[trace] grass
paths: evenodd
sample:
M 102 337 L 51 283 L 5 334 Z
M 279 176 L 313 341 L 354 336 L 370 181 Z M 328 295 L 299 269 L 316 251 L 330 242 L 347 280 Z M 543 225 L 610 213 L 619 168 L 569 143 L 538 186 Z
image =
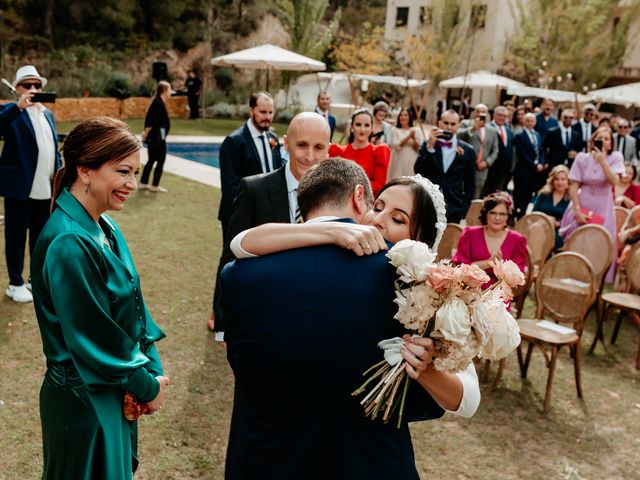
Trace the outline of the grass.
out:
M 554 382 L 551 413 L 543 415 L 541 410 L 547 373 L 541 355 L 535 351 L 527 381 L 520 380 L 515 355 L 508 359 L 503 382 L 497 392 L 483 384 L 480 411 L 468 421 L 448 415 L 439 421 L 412 424 L 412 432 L 418 468 L 422 478 L 491 479 L 621 479 L 637 477 L 640 466 L 640 373 L 634 367 L 639 330 L 626 321 L 616 346 L 598 347 L 595 355 L 585 355 L 594 331 L 594 318 L 589 318 L 583 338 L 584 401 L 576 397 L 572 366 L 566 351 L 561 353 Z M 167 174 L 162 181 L 171 193 L 164 195 L 141 192 L 132 195 L 124 212 L 114 215 L 128 240 L 142 280 L 143 292 L 151 313 L 168 335 L 158 346 L 172 384 L 170 399 L 160 414 L 143 418 L 140 423 L 140 468 L 136 478 L 146 480 L 199 479 L 222 480 L 234 382 L 222 348 L 213 344 L 205 325 L 210 311 L 214 274 L 220 252 L 220 231 L 216 216 L 219 199 L 219 190 Z M 0 306 L 0 480 L 36 480 L 41 475 L 41 454 L 38 395 L 45 367 L 37 325 L 31 304 L 19 305 L 1 297 Z M 4 266 L 0 270 L 0 286 L 8 283 Z M 527 313 L 532 312 L 532 302 L 527 302 Z

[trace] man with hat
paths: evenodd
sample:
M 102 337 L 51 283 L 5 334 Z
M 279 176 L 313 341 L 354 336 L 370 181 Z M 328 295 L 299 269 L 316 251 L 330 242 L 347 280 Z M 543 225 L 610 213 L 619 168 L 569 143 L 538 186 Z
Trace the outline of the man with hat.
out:
M 33 94 L 40 92 L 47 82 L 31 64 L 18 68 L 13 84 L 18 97 L 18 101 L 0 106 L 0 134 L 4 139 L 4 146 L 0 158 L 0 196 L 4 197 L 5 223 L 5 249 L 7 266 L 9 274 L 9 285 L 5 292 L 15 302 L 29 302 L 33 300 L 30 290 L 30 284 L 25 284 L 23 277 L 24 255 L 27 233 L 29 231 L 29 250 L 32 252 L 39 234 L 49 217 L 53 176 L 57 170 L 61 168 L 61 157 L 58 148 L 56 127 L 52 112 L 41 104 L 32 101 Z
M 595 133 L 596 127 L 594 123 L 593 123 L 595 119 L 596 109 L 593 104 L 585 104 L 582 110 L 583 114 L 582 118 L 573 125 L 572 128 L 578 135 L 580 141 L 578 147 L 580 151 L 586 151 L 588 141 L 594 131 Z

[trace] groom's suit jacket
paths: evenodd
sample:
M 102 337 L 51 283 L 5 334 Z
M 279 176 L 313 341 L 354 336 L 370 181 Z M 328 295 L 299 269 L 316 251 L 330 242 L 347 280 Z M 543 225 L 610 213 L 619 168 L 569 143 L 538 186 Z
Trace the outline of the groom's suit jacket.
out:
M 362 384 L 364 371 L 383 358 L 377 344 L 380 340 L 403 335 L 402 325 L 392 317 L 397 310 L 393 302 L 395 273 L 384 254 L 360 257 L 334 246 L 319 246 L 287 251 L 262 257 L 237 260 L 226 266 L 221 275 L 223 293 L 222 302 L 226 323 L 227 356 L 235 376 L 236 386 L 234 413 L 227 455 L 226 479 L 295 480 L 418 479 L 407 421 L 398 429 L 393 421 L 388 424 L 366 418 L 360 403 L 361 397 L 352 397 L 350 393 Z M 418 384 L 411 381 L 405 419 L 431 419 L 441 417 L 444 412 Z

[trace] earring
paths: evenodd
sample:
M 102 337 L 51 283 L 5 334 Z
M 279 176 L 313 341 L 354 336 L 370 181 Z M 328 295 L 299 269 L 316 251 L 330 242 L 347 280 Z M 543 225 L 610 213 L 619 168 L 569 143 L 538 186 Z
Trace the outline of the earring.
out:
M 86 185 L 85 194 L 88 194 L 89 189 L 90 185 L 90 183 Z

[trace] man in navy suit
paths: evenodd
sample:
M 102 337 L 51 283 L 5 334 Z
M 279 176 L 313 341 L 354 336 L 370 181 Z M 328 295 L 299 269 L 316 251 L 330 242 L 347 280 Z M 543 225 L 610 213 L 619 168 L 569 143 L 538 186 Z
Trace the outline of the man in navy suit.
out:
M 490 166 L 484 186 L 482 196 L 483 197 L 500 190 L 505 190 L 512 173 L 513 167 L 513 134 L 507 123 L 509 112 L 508 108 L 504 106 L 497 106 L 494 110 L 493 119 L 490 126 L 498 132 L 498 143 L 499 151 L 495 162 Z
M 402 325 L 392 318 L 395 313 L 393 282 L 396 276 L 384 253 L 359 257 L 344 249 L 331 245 L 290 250 L 262 257 L 234 261 L 222 271 L 223 307 L 227 321 L 227 356 L 234 373 L 236 384 L 234 411 L 228 448 L 225 478 L 229 480 L 275 480 L 418 479 L 407 421 L 403 421 L 400 426 L 366 418 L 359 399 L 350 395 L 362 382 L 362 372 L 382 359 L 382 354 L 377 345 L 380 340 L 403 335 Z M 352 161 L 328 159 L 302 177 L 298 192 L 299 204 L 303 217 L 310 222 L 330 219 L 361 223 L 373 203 L 372 191 L 364 170 Z M 422 420 L 438 418 L 445 412 L 417 382 L 411 381 L 407 401 L 406 420 Z
M 330 128 L 330 142 L 333 136 L 336 124 L 336 119 L 329 111 L 331 103 L 331 98 L 329 94 L 325 91 L 321 91 L 317 97 L 317 103 L 316 107 L 314 111 L 319 114 L 323 116 L 328 123 Z
M 594 123 L 596 112 L 596 107 L 592 104 L 585 104 L 582 109 L 582 117 L 572 127 L 577 133 L 580 139 L 579 151 L 585 152 L 587 150 L 588 142 L 591 136 L 595 131 L 597 127 Z
M 279 139 L 275 134 L 269 131 L 273 118 L 274 110 L 274 102 L 269 92 L 259 92 L 251 95 L 249 106 L 249 118 L 245 125 L 237 129 L 227 136 L 221 145 L 219 157 L 220 163 L 220 175 L 222 191 L 218 219 L 222 222 L 223 238 L 232 212 L 232 205 L 235 198 L 240 180 L 245 177 L 262 173 L 267 173 L 281 167 L 283 163 L 280 153 Z
M 556 166 L 561 164 L 570 168 L 577 153 L 581 147 L 581 138 L 578 132 L 572 128 L 572 122 L 575 117 L 575 110 L 568 108 L 563 110 L 561 117 L 561 123 L 556 127 L 551 128 L 543 141 L 543 146 L 544 156 L 549 166 L 548 170 L 542 172 L 543 175 Z M 545 176 L 544 181 L 547 181 Z
M 33 300 L 30 290 L 30 284 L 25 284 L 23 277 L 25 243 L 29 231 L 29 251 L 32 252 L 40 232 L 49 218 L 53 176 L 61 166 L 61 157 L 58 149 L 57 136 L 53 114 L 40 103 L 32 102 L 33 95 L 40 92 L 47 82 L 46 78 L 40 76 L 34 66 L 26 65 L 18 69 L 13 85 L 18 96 L 18 101 L 0 106 L 0 134 L 4 139 L 4 145 L 0 159 L 0 196 L 4 196 L 5 224 L 5 249 L 7 266 L 9 274 L 9 285 L 5 292 L 12 300 L 19 302 L 29 302 Z
M 515 136 L 514 141 L 514 145 L 518 159 L 514 171 L 514 196 L 515 214 L 517 218 L 525 215 L 529 203 L 537 190 L 538 181 L 537 174 L 541 173 L 545 167 L 545 162 L 542 149 L 542 141 L 540 135 L 534 128 L 536 124 L 536 116 L 532 113 L 527 113 L 524 118 L 524 127 L 523 131 Z
M 555 103 L 550 98 L 546 98 L 541 101 L 540 107 L 541 111 L 536 116 L 536 120 L 535 129 L 539 134 L 543 142 L 550 128 L 556 127 L 558 124 L 557 118 L 552 115 L 555 108 Z
M 459 114 L 452 110 L 447 110 L 442 115 L 438 124 L 439 128 L 431 130 L 429 138 L 421 145 L 414 170 L 439 186 L 443 192 L 447 206 L 447 222 L 459 223 L 466 214 L 474 194 L 476 181 L 476 155 L 472 146 L 460 140 L 456 134 L 459 127 Z

